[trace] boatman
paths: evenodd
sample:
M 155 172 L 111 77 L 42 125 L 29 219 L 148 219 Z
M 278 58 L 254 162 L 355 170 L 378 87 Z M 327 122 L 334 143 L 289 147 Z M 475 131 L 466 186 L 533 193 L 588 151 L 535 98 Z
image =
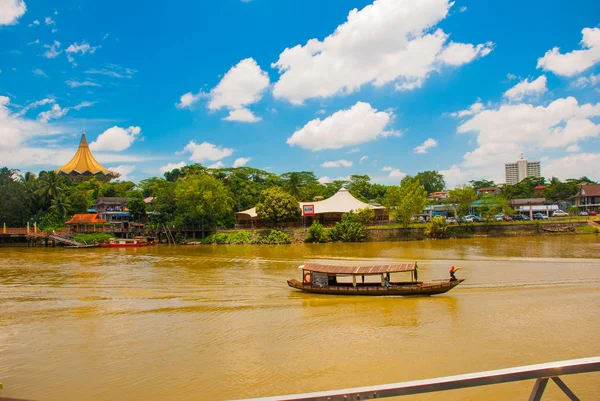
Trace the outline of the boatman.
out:
M 457 269 L 453 266 L 452 266 L 449 272 L 450 276 L 450 281 L 457 281 L 457 279 L 454 274 Z

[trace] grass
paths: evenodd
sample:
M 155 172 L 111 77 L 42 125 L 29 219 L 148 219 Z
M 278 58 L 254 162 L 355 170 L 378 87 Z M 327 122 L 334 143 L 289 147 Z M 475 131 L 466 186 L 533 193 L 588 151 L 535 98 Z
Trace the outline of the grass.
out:
M 578 233 L 600 233 L 600 229 L 597 229 L 599 228 L 588 225 L 584 225 L 586 226 L 577 227 L 575 231 Z

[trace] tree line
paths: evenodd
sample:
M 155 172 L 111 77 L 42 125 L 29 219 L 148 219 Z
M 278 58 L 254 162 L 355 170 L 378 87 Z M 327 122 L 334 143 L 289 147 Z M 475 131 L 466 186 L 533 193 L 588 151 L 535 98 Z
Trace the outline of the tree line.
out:
M 74 213 L 86 213 L 100 197 L 129 197 L 128 209 L 137 219 L 151 211 L 153 223 L 181 226 L 232 227 L 235 223 L 235 212 L 242 211 L 256 206 L 264 219 L 274 225 L 299 218 L 300 209 L 296 207 L 298 201 L 311 201 L 330 197 L 345 186 L 352 195 L 364 202 L 380 204 L 388 208 L 391 217 L 408 225 L 412 216 L 421 212 L 427 203 L 427 194 L 443 190 L 446 186 L 443 176 L 435 171 L 426 171 L 403 178 L 399 185 L 385 185 L 372 182 L 368 175 L 351 175 L 349 179 L 320 183 L 314 173 L 309 171 L 289 172 L 280 175 L 250 167 L 210 169 L 197 163 L 169 171 L 162 177 L 147 178 L 136 183 L 128 181 L 102 182 L 93 177 L 78 177 L 74 179 L 49 171 L 42 171 L 37 175 L 4 167 L 0 169 L 0 222 L 10 227 L 22 227 L 28 222 L 35 222 L 43 229 L 59 227 Z M 547 184 L 545 179 L 527 179 L 515 185 L 505 185 L 495 203 L 500 199 L 504 205 L 509 199 L 531 197 L 537 194 L 535 186 L 548 185 L 541 195 L 554 201 L 567 199 L 577 193 L 580 183 L 593 181 L 583 177 L 562 182 L 554 177 Z M 461 214 L 477 197 L 476 189 L 488 186 L 495 186 L 493 182 L 481 180 L 452 189 L 450 200 L 458 204 L 457 214 Z M 152 203 L 146 204 L 144 198 L 153 197 Z

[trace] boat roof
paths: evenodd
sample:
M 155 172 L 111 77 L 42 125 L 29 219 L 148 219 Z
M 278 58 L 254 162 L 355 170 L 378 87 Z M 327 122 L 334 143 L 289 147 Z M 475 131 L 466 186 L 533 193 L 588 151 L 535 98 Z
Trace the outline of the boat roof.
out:
M 417 268 L 417 263 L 405 263 L 382 265 L 345 266 L 339 265 L 331 265 L 312 263 L 306 263 L 298 267 L 301 269 L 314 272 L 333 274 L 343 274 L 360 275 L 377 274 L 413 271 Z

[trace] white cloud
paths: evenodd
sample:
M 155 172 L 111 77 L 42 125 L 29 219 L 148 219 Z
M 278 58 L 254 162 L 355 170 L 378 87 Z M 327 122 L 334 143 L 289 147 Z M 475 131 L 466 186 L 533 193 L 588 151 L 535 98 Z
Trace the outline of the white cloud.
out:
M 510 73 L 507 73 L 507 79 L 510 81 L 518 79 L 518 76 L 514 74 Z
M 223 168 L 225 166 L 223 162 L 221 161 L 219 161 L 215 163 L 208 166 L 208 168 L 215 169 Z
M 67 53 L 77 54 L 78 53 L 84 54 L 88 53 L 92 54 L 96 51 L 99 46 L 90 46 L 88 42 L 82 41 L 81 44 L 76 43 L 76 42 L 70 45 L 66 50 Z
M 113 64 L 108 64 L 107 68 L 99 69 L 90 69 L 85 71 L 86 74 L 96 74 L 108 76 L 116 78 L 124 78 L 131 79 L 134 74 L 137 73 L 137 70 Z
M 28 105 L 24 107 L 18 112 L 14 114 L 14 116 L 19 117 L 26 114 L 29 110 L 34 108 L 55 102 L 55 98 L 45 98 L 38 101 L 33 102 Z
M 230 148 L 221 148 L 214 145 L 210 143 L 206 142 L 199 144 L 192 140 L 184 148 L 184 152 L 188 152 L 191 153 L 190 160 L 196 162 L 215 161 L 220 160 L 233 154 L 234 150 Z
M 230 111 L 228 116 L 222 119 L 226 121 L 231 121 L 246 122 L 251 123 L 258 122 L 263 119 L 254 115 L 251 110 L 244 108 L 239 109 L 235 109 Z
M 402 172 L 398 169 L 394 169 L 389 173 L 389 177 L 398 178 L 402 179 L 402 178 L 406 177 L 407 174 Z
M 597 86 L 600 82 L 600 74 L 594 75 L 592 74 L 588 77 L 580 77 L 574 81 L 571 85 L 578 88 L 583 88 Z
M 360 149 L 358 148 L 353 148 L 346 152 L 347 154 L 351 154 L 360 152 Z
M 11 154 L 15 153 L 12 149 L 19 151 L 24 148 L 21 144 L 27 139 L 37 136 L 52 135 L 62 133 L 59 128 L 48 125 L 43 122 L 24 118 L 21 117 L 28 109 L 53 102 L 53 99 L 46 99 L 32 103 L 31 105 L 27 106 L 17 113 L 12 113 L 9 108 L 10 100 L 7 96 L 0 96 L 0 150 L 10 150 Z M 8 161 L 12 160 L 7 153 L 3 153 L 0 157 L 3 164 L 10 165 Z
M 242 157 L 240 157 L 235 160 L 232 167 L 236 168 L 237 167 L 241 167 L 247 164 L 251 159 L 252 158 L 246 157 L 248 158 Z
M 191 92 L 187 92 L 189 93 L 186 93 L 180 97 L 180 102 L 175 104 L 178 109 L 189 108 L 201 98 L 206 96 L 207 95 L 201 92 L 194 94 Z
M 35 26 L 40 25 L 39 19 L 38 21 L 37 19 L 35 20 L 30 24 L 29 23 L 28 27 L 32 27 Z
M 118 179 L 120 181 L 132 181 L 132 177 L 130 175 L 134 170 L 135 172 L 135 166 L 129 165 L 117 165 L 119 166 L 112 167 L 108 167 L 108 171 L 109 170 L 119 173 L 120 175 Z
M 582 31 L 581 50 L 575 50 L 569 53 L 561 54 L 559 48 L 555 47 L 551 50 L 547 51 L 544 56 L 538 59 L 537 68 L 541 68 L 546 71 L 550 71 L 557 75 L 566 76 L 572 76 L 588 69 L 600 61 L 600 28 L 584 28 Z
M 393 168 L 389 166 L 386 166 L 382 168 L 382 171 L 389 172 L 393 170 Z
M 43 122 L 46 123 L 50 120 L 53 119 L 57 119 L 62 117 L 68 113 L 69 109 L 70 108 L 62 108 L 57 104 L 53 104 L 52 108 L 48 111 L 42 112 L 38 115 L 38 120 Z
M 141 132 L 141 128 L 138 126 L 131 126 L 127 128 L 122 128 L 117 126 L 113 126 L 105 131 L 96 138 L 96 140 L 89 145 L 91 150 L 96 151 L 121 151 L 130 147 L 139 136 Z
M 55 25 L 55 21 L 50 17 L 48 17 L 50 16 L 46 17 L 44 21 L 45 21 L 45 25 Z
M 321 167 L 329 168 L 346 167 L 352 167 L 353 163 L 350 161 L 343 159 L 339 159 L 341 160 L 333 161 L 325 161 L 325 162 L 321 164 Z
M 359 161 L 360 165 L 361 164 L 368 159 L 368 156 L 364 155 L 366 156 L 362 156 Z
M 497 182 L 504 181 L 504 163 L 516 160 L 521 153 L 538 154 L 546 150 L 565 148 L 576 143 L 600 136 L 600 124 L 593 123 L 591 119 L 600 116 L 600 104 L 579 104 L 574 97 L 558 99 L 546 106 L 534 106 L 530 104 L 505 104 L 496 109 L 485 110 L 472 117 L 457 128 L 459 134 L 472 132 L 477 134 L 477 147 L 464 155 L 462 163 L 446 170 L 449 175 L 458 180 L 467 177 L 478 179 L 492 179 Z
M 187 165 L 186 164 L 184 161 L 182 161 L 178 163 L 168 163 L 167 165 L 160 167 L 160 171 L 163 173 L 169 172 L 175 169 L 178 169 L 183 167 Z
M 26 3 L 22 0 L 4 0 L 0 8 L 0 26 L 5 25 L 11 25 L 16 24 L 19 18 L 25 14 L 26 10 Z
M 451 43 L 445 46 L 448 36 L 443 30 L 433 28 L 447 16 L 450 8 L 454 3 L 447 0 L 426 0 L 417 2 L 412 0 L 377 0 L 361 10 L 354 9 L 349 12 L 346 22 L 338 26 L 333 33 L 322 40 L 310 39 L 304 46 L 298 45 L 284 50 L 272 67 L 278 68 L 281 76 L 274 86 L 273 93 L 276 98 L 284 98 L 295 104 L 300 104 L 307 99 L 356 92 L 361 86 L 371 83 L 377 87 L 394 82 L 398 91 L 419 88 L 431 73 L 441 69 L 445 64 L 460 65 L 486 55 L 492 50 L 492 44 L 478 45 Z
M 83 81 L 81 82 L 79 81 L 68 80 L 64 82 L 71 88 L 80 87 L 84 87 L 95 86 L 95 87 L 102 86 L 98 84 L 90 81 Z
M 573 154 L 557 159 L 548 160 L 543 167 L 544 171 L 544 175 L 550 177 L 554 176 L 562 180 L 569 178 L 578 178 L 583 176 L 587 176 L 593 180 L 597 180 L 600 179 L 600 171 L 598 168 L 594 168 L 591 166 L 600 166 L 600 153 L 579 153 L 577 154 Z
M 327 176 L 323 176 L 318 179 L 318 181 L 322 184 L 330 183 L 331 181 L 331 179 Z
M 534 80 L 530 82 L 527 78 L 523 80 L 505 92 L 504 96 L 513 101 L 518 101 L 522 100 L 525 96 L 539 96 L 547 91 L 546 82 L 547 84 L 547 78 L 543 75 Z
M 102 38 L 102 40 L 104 40 L 108 38 L 109 37 L 109 33 L 106 33 Z
M 579 152 L 581 151 L 581 147 L 579 145 L 575 144 L 571 145 L 570 145 L 566 148 L 566 152 L 574 153 Z
M 456 112 L 444 113 L 454 117 L 460 118 L 464 117 L 469 116 L 476 114 L 485 109 L 485 106 L 479 100 L 473 104 L 467 109 Z
M 47 51 L 43 53 L 43 56 L 47 58 L 55 58 L 60 54 L 62 53 L 62 50 L 60 50 L 60 46 L 61 46 L 60 42 L 54 40 L 53 44 L 49 45 L 44 45 L 44 49 L 45 48 L 49 49 Z
M 386 131 L 385 129 L 394 116 L 391 112 L 379 112 L 368 103 L 358 102 L 348 110 L 341 110 L 322 120 L 318 118 L 309 122 L 302 128 L 296 131 L 286 142 L 290 145 L 295 145 L 315 151 L 326 149 L 337 149 L 347 146 L 351 146 L 371 141 L 380 137 L 385 137 L 399 134 L 392 131 Z
M 467 6 L 461 6 L 459 10 L 462 14 L 464 12 L 468 10 Z
M 46 77 L 46 78 L 48 77 L 46 73 L 42 70 L 38 68 L 32 71 L 34 75 Z
M 413 149 L 414 153 L 420 154 L 424 154 L 428 152 L 426 151 L 431 148 L 435 147 L 439 144 L 438 143 L 435 139 L 431 138 L 427 138 L 422 145 L 418 146 Z
M 31 45 L 38 44 L 41 42 L 39 41 L 41 40 L 37 39 L 34 41 L 28 42 L 27 45 L 29 46 Z

